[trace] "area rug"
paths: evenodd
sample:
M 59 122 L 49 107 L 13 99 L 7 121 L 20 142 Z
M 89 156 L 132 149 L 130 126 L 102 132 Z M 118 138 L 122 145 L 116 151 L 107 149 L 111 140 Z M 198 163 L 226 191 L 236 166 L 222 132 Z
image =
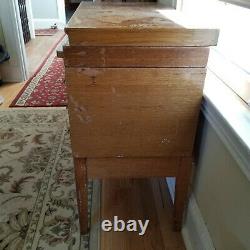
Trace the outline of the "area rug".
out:
M 55 35 L 58 31 L 58 29 L 39 29 L 35 30 L 35 35 L 38 36 L 51 36 Z
M 40 250 L 84 250 L 88 249 L 89 235 L 80 237 L 76 199 L 76 194 L 74 178 L 73 163 L 69 138 L 67 110 L 61 109 L 54 110 L 46 108 L 41 110 L 19 109 L 0 110 L 0 124 L 1 128 L 0 135 L 0 249 L 19 250 L 24 249 L 31 250 L 35 249 Z M 93 184 L 89 182 L 89 215 L 90 213 L 91 197 Z
M 64 38 L 64 36 L 51 51 L 42 64 L 38 69 L 34 75 L 27 81 L 25 85 L 20 92 L 15 98 L 9 107 L 52 107 L 65 106 L 67 105 L 66 88 L 64 79 L 65 79 L 63 59 L 56 57 L 55 51 Z

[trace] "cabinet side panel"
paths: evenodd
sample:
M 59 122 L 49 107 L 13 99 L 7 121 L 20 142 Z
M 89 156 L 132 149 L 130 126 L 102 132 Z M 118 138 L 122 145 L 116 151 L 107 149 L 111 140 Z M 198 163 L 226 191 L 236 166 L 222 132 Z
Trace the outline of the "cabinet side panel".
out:
M 193 144 L 202 95 L 203 84 L 205 75 L 205 68 L 115 68 L 98 69 L 94 68 L 66 68 L 66 80 L 68 92 L 71 135 L 73 151 L 76 157 L 156 157 L 171 156 L 188 156 L 192 154 Z

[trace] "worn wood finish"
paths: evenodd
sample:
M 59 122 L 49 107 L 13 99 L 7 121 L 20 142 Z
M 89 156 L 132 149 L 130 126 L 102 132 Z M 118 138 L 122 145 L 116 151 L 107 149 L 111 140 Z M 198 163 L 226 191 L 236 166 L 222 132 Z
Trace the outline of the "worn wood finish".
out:
M 151 29 L 152 31 L 164 29 L 173 29 L 178 28 L 184 30 L 186 29 L 203 28 L 196 23 L 191 23 L 186 15 L 172 9 L 166 8 L 164 5 L 152 3 L 154 4 L 134 3 L 114 4 L 110 3 L 106 4 L 99 4 L 82 2 L 67 25 L 66 30 L 81 29 L 113 29 L 121 30 L 128 29 L 136 30 L 143 29 Z M 207 31 L 203 29 L 204 35 Z
M 172 176 L 176 176 L 179 163 L 179 159 L 175 157 L 171 157 L 167 158 L 111 158 L 95 159 L 87 158 L 88 174 L 89 178 L 122 178 L 120 177 L 129 178 L 140 178 L 151 177 Z
M 185 158 L 181 158 L 179 166 L 177 175 L 176 176 L 175 195 L 174 208 L 174 230 L 178 231 L 182 230 L 181 229 L 184 214 L 183 213 L 187 204 L 188 198 L 188 194 L 190 182 L 190 180 L 192 172 L 192 157 L 183 157 Z
M 159 67 L 163 68 L 164 67 L 205 67 L 207 63 L 209 49 L 201 47 L 189 47 L 187 48 L 173 47 L 106 47 L 101 46 L 97 47 L 93 46 L 91 47 L 72 46 L 64 48 L 65 65 L 69 67 L 103 67 L 101 68 L 109 67 L 113 67 L 117 68 L 122 67 L 152 67 L 154 68 Z
M 134 30 L 125 30 L 117 31 L 116 29 L 112 30 L 97 31 L 93 29 L 89 29 L 84 35 L 84 40 L 81 32 L 79 31 L 82 29 L 67 30 L 66 28 L 66 32 L 69 36 L 69 40 L 71 45 L 76 45 L 87 46 L 91 45 L 96 46 L 110 45 L 117 46 L 126 46 L 130 45 L 135 46 L 198 46 L 204 47 L 211 46 L 215 46 L 218 36 L 214 30 L 206 30 L 206 34 L 203 30 L 192 30 L 172 29 L 168 31 L 161 30 L 155 31 L 153 36 L 150 32 L 150 29 L 146 30 L 132 31 Z
M 91 69 L 81 70 L 70 68 L 66 68 L 66 82 L 68 86 L 69 100 L 69 110 L 71 130 L 72 145 L 75 156 L 80 157 L 116 157 L 120 156 L 127 157 L 157 157 L 191 155 L 195 132 L 195 125 L 198 115 L 200 106 L 205 70 L 197 68 L 193 69 L 95 69 Z
M 200 105 L 208 55 L 208 46 L 216 45 L 218 36 L 218 30 L 200 27 L 191 23 L 176 10 L 168 10 L 158 4 L 96 4 L 82 3 L 68 24 L 66 32 L 69 36 L 69 47 L 64 48 L 64 57 L 66 68 L 66 80 L 69 104 L 69 110 L 73 155 L 78 158 L 87 158 L 88 175 L 95 178 L 101 178 L 167 176 L 173 176 L 177 177 L 174 216 L 175 229 L 180 230 L 188 192 L 188 184 L 191 173 L 191 164 L 193 145 Z M 114 239 L 112 233 L 103 234 L 101 242 L 107 249 L 140 249 L 149 246 L 153 249 L 176 249 L 170 244 L 166 244 L 165 240 L 157 235 L 165 227 L 154 224 L 150 231 L 149 235 L 140 241 L 130 234 Z M 111 206 L 105 204 L 101 212 L 111 218 L 116 214 L 116 208 L 120 206 L 129 211 L 133 211 L 126 204 L 136 205 L 145 218 L 149 191 L 146 186 L 139 198 L 129 201 L 121 186 L 119 191 L 122 201 Z M 117 195 L 113 194 L 109 182 L 105 182 L 104 191 L 108 189 L 109 197 L 103 196 L 103 202 L 109 199 L 117 200 Z M 133 187 L 133 182 L 127 180 L 122 182 L 125 187 L 128 183 Z M 150 233 L 158 236 L 154 238 L 150 237 Z M 155 214 L 151 219 L 155 221 Z
M 216 45 L 218 34 L 218 30 L 212 29 L 205 29 L 203 27 L 191 24 L 186 18 L 176 11 L 167 9 L 160 5 L 154 4 L 128 4 L 99 4 L 81 3 L 75 14 L 71 19 L 66 28 L 66 32 L 69 36 L 70 45 L 115 45 L 158 46 L 209 46 Z
M 77 194 L 78 208 L 80 224 L 80 228 L 81 234 L 83 234 L 87 233 L 88 229 L 88 185 L 87 172 L 86 159 L 80 158 L 74 158 L 74 163 L 76 186 Z

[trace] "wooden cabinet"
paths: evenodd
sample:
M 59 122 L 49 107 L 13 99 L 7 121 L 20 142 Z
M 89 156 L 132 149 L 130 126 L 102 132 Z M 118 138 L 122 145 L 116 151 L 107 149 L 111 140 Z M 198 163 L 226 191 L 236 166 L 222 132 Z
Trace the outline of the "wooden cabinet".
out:
M 180 230 L 187 197 L 192 164 L 192 152 L 200 106 L 209 50 L 209 46 L 217 44 L 218 31 L 213 29 L 187 28 L 172 20 L 177 17 L 182 20 L 176 11 L 162 9 L 156 4 L 118 4 L 114 5 L 82 3 L 67 26 L 66 31 L 69 37 L 69 46 L 64 48 L 64 57 L 66 72 L 66 80 L 69 103 L 70 130 L 73 153 L 75 161 L 76 178 L 81 228 L 82 233 L 87 231 L 87 198 L 86 183 L 88 178 L 98 178 L 176 176 L 176 193 L 174 215 L 174 221 L 175 229 Z

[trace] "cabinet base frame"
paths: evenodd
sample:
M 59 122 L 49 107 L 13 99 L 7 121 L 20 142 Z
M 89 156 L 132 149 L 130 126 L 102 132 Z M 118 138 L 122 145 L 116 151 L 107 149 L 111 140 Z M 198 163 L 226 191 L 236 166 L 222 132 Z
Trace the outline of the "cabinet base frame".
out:
M 185 209 L 187 205 L 189 186 L 192 170 L 192 157 L 180 157 L 158 158 L 103 158 L 99 159 L 95 158 L 78 158 L 74 157 L 75 173 L 78 207 L 80 226 L 81 234 L 84 234 L 88 232 L 88 179 L 96 178 L 100 179 L 107 178 L 129 178 L 162 177 L 176 177 L 175 196 L 173 215 L 173 228 L 176 232 L 181 230 Z

